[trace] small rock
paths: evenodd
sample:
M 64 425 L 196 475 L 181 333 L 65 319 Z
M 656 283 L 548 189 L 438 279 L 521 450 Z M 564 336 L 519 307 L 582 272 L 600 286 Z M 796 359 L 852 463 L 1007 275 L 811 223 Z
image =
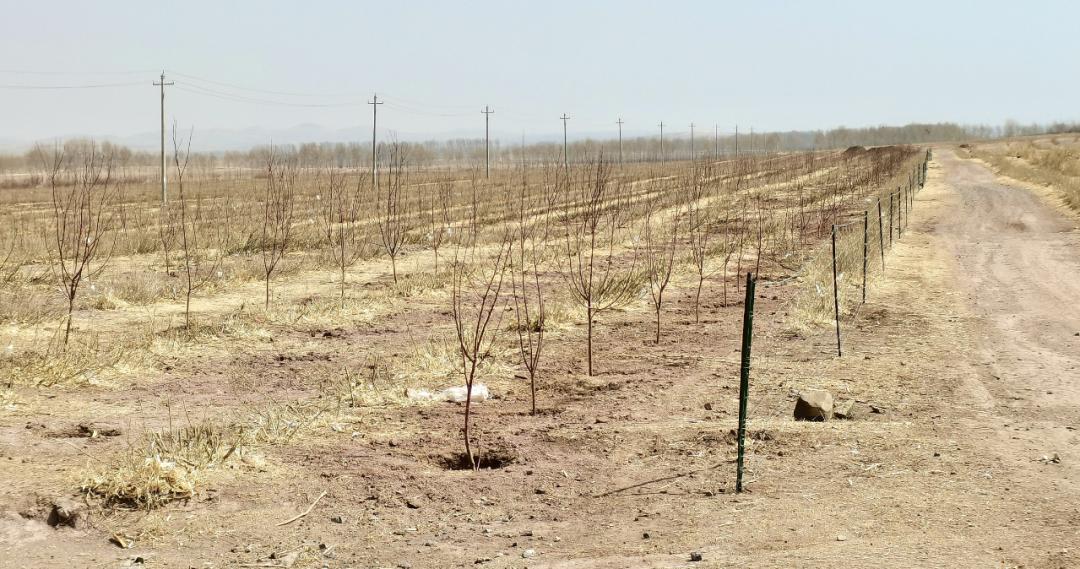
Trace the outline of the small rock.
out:
M 343 517 L 339 515 L 335 515 L 330 518 L 331 522 L 340 524 L 344 523 L 344 519 Z
M 704 404 L 704 409 L 708 411 L 712 411 L 713 410 L 713 406 L 711 402 L 708 402 Z
M 699 562 L 703 560 L 703 554 L 699 552 L 691 552 L 690 555 L 690 561 L 693 562 Z
M 410 509 L 419 509 L 422 507 L 421 506 L 418 501 L 416 501 L 412 499 L 407 499 L 406 502 L 406 506 Z
M 840 534 L 841 535 L 837 535 L 836 540 L 842 542 L 847 540 L 848 539 L 846 535 Z
M 870 408 L 872 413 L 877 414 L 884 414 L 885 412 L 885 408 L 883 407 L 872 404 L 870 404 Z
M 73 499 L 64 497 L 53 501 L 52 508 L 47 519 L 47 523 L 52 527 L 67 526 L 73 528 L 79 528 L 85 520 L 85 506 Z
M 536 551 L 535 550 L 530 548 L 525 550 L 521 553 L 522 558 L 527 559 L 535 557 L 536 553 Z
M 277 557 L 280 562 L 280 566 L 285 567 L 291 567 L 296 564 L 299 559 L 300 553 L 299 551 L 296 551 Z
M 846 420 L 851 420 L 855 419 L 854 404 L 854 400 L 846 400 L 836 405 L 833 411 L 833 417 L 837 419 Z
M 794 411 L 794 417 L 796 420 L 817 421 L 824 421 L 832 415 L 833 405 L 833 397 L 829 392 L 822 390 L 803 390 L 799 394 Z
M 411 564 L 407 562 L 400 562 L 396 565 L 398 569 L 411 569 Z
M 644 539 L 648 539 L 651 537 L 649 532 L 643 532 L 642 537 Z

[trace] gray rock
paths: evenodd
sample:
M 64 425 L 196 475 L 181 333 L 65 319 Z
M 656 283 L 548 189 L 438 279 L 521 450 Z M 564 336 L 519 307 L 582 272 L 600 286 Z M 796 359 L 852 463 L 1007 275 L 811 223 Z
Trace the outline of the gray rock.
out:
M 522 558 L 527 559 L 535 557 L 536 553 L 536 551 L 535 550 L 530 548 L 525 550 L 521 553 Z
M 693 552 L 691 553 L 690 554 L 690 561 L 693 562 L 699 562 L 703 560 L 703 556 L 702 553 L 698 552 Z
M 794 417 L 796 420 L 817 421 L 823 421 L 831 417 L 833 409 L 833 397 L 829 392 L 822 390 L 803 390 L 799 394 L 794 411 Z

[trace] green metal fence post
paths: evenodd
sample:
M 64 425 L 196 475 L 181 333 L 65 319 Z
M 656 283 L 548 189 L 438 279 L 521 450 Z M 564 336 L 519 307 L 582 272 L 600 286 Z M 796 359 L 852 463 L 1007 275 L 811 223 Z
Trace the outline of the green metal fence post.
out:
M 743 484 L 745 441 L 748 396 L 753 325 L 753 318 L 756 283 L 756 276 L 748 271 L 747 275 L 742 337 L 740 376 L 738 434 L 737 474 L 736 481 L 736 492 L 742 492 Z

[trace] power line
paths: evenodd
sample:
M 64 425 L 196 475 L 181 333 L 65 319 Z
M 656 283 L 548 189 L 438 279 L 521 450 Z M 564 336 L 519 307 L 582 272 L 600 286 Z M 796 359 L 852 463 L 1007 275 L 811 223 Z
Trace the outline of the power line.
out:
M 191 93 L 208 96 L 230 101 L 257 104 L 277 106 L 312 108 L 326 108 L 357 107 L 364 104 L 363 102 L 317 103 L 304 103 L 274 100 L 251 97 L 218 91 L 197 85 L 177 85 L 175 88 Z
M 69 85 L 36 85 L 14 84 L 0 84 L 0 89 L 19 90 L 69 90 L 86 89 L 109 88 L 140 86 L 145 84 L 141 82 L 127 82 L 123 83 L 93 84 Z
M 219 86 L 239 90 L 272 95 L 302 97 L 327 97 L 331 98 L 340 97 L 363 97 L 358 93 L 339 93 L 335 94 L 327 93 L 305 93 L 264 89 L 248 87 L 217 80 L 204 78 L 179 72 L 172 70 L 168 70 L 172 74 L 187 79 L 211 84 Z
M 23 70 L 1 69 L 0 73 L 19 75 L 42 75 L 46 76 L 65 75 L 143 75 L 155 72 L 153 69 L 144 70 L 122 71 L 56 71 L 34 70 Z

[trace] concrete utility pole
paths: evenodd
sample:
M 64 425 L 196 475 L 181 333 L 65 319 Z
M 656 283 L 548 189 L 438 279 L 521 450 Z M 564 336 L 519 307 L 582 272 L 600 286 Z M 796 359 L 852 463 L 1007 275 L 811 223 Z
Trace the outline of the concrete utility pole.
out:
M 618 124 L 619 132 L 619 161 L 621 165 L 623 162 L 623 152 L 622 129 L 623 122 L 620 116 L 616 123 Z
M 690 139 L 691 146 L 690 151 L 690 157 L 691 161 L 695 160 L 694 131 L 695 126 L 693 122 L 689 124 L 691 136 Z
M 567 137 L 567 122 L 571 117 L 565 113 L 559 118 L 563 121 L 564 125 L 564 168 L 568 169 Z
M 489 177 L 490 173 L 489 160 L 489 149 L 490 145 L 489 130 L 489 122 L 490 114 L 494 114 L 494 110 L 490 110 L 489 105 L 485 105 L 485 109 L 480 112 L 485 114 L 485 178 Z
M 167 203 L 167 187 L 166 166 L 165 143 L 165 86 L 169 86 L 174 85 L 174 82 L 166 82 L 164 70 L 160 77 L 160 81 L 152 84 L 156 86 L 160 86 L 161 124 L 160 136 L 161 162 L 161 197 L 162 203 Z
M 666 163 L 666 157 L 664 151 L 664 144 L 663 131 L 664 125 L 662 121 L 658 125 L 660 129 L 660 149 L 661 159 L 662 163 Z
M 376 135 L 377 123 L 377 107 L 383 103 L 378 101 L 377 94 L 373 94 L 373 100 L 367 103 L 373 105 L 373 118 L 372 141 L 372 171 L 373 187 L 377 188 L 377 145 Z

